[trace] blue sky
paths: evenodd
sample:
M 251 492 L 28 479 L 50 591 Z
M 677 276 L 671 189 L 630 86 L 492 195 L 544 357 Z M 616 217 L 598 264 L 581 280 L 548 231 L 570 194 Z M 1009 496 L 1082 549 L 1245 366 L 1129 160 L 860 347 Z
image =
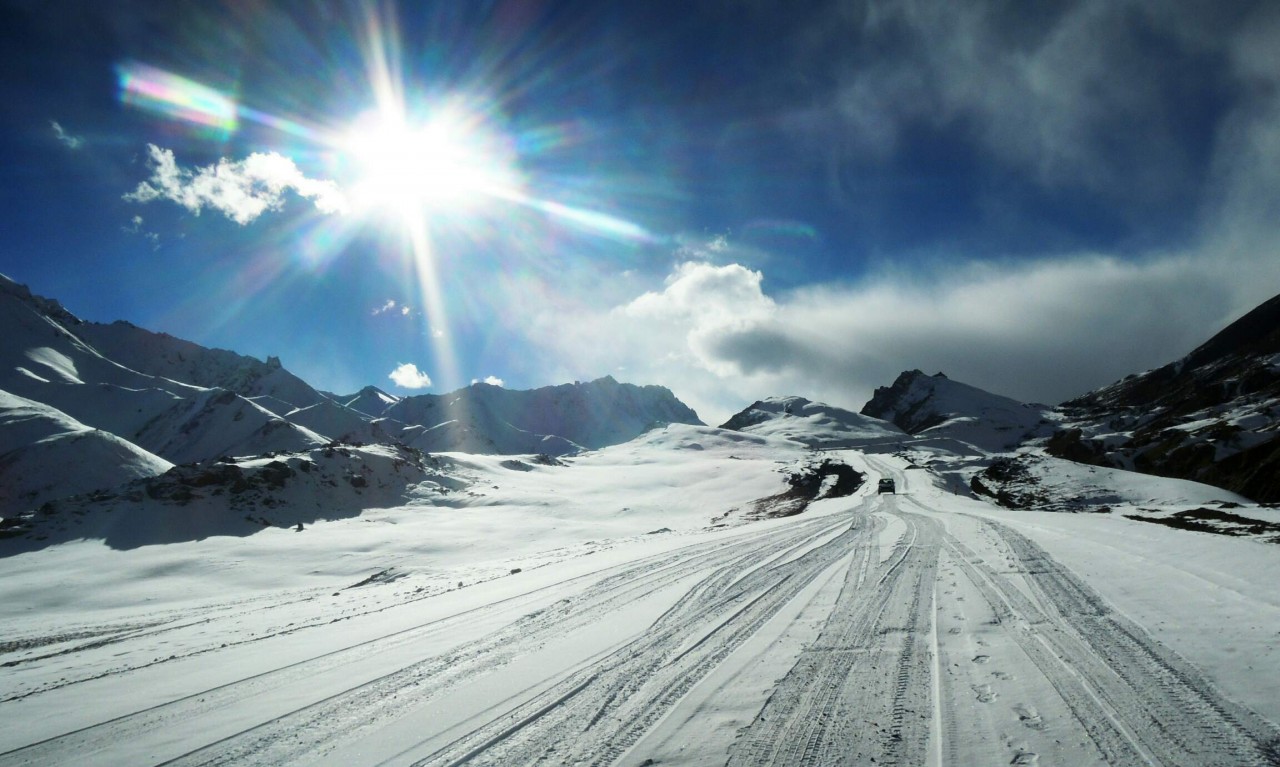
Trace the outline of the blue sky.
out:
M 966 2 L 662 3 L 534 2 L 417 3 L 1 2 L 0 271 L 92 321 L 120 320 L 262 358 L 271 354 L 318 387 L 345 393 L 371 383 L 398 393 L 441 392 L 485 378 L 523 389 L 610 374 L 623 381 L 665 384 L 714 422 L 761 396 L 795 393 L 855 408 L 904 368 L 940 369 L 961 380 L 1022 399 L 1055 402 L 1178 356 L 1280 288 L 1274 230 L 1280 200 L 1280 10 L 1276 4 L 1087 0 L 1049 3 Z

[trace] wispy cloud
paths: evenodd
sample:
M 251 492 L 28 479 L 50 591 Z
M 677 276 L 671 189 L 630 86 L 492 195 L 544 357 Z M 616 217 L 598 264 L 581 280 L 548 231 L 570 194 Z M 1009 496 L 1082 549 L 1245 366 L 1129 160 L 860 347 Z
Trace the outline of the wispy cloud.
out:
M 273 152 L 252 154 L 241 162 L 222 159 L 215 164 L 190 170 L 179 167 L 172 151 L 148 144 L 152 176 L 123 198 L 129 201 L 145 203 L 158 199 L 167 199 L 198 215 L 206 206 L 222 213 L 240 225 L 248 224 L 267 211 L 283 208 L 286 193 L 290 191 L 311 201 L 320 212 L 327 214 L 344 213 L 347 209 L 347 199 L 334 181 L 307 178 L 292 160 Z
M 389 299 L 382 305 L 371 310 L 371 315 L 376 316 L 388 313 L 393 313 L 403 317 L 407 317 L 411 314 L 412 310 L 410 306 L 399 303 L 393 299 Z
M 483 382 L 479 379 L 472 379 L 471 383 L 474 384 L 482 382 L 489 385 L 499 387 L 503 387 L 504 383 L 503 379 L 491 375 L 483 379 Z
M 1182 196 L 1202 180 L 1204 169 L 1203 131 L 1224 105 L 1222 94 L 1248 102 L 1271 86 L 1234 79 L 1242 51 L 1254 41 L 1254 52 L 1276 51 L 1275 5 L 1255 2 L 1235 4 L 1140 0 L 1064 0 L 1031 12 L 1024 4 L 996 0 L 885 2 L 874 0 L 816 0 L 803 15 L 776 19 L 789 27 L 782 39 L 804 39 L 804 44 L 789 47 L 759 86 L 763 102 L 777 105 L 773 120 L 741 135 L 745 143 L 759 139 L 755 131 L 778 131 L 806 161 L 824 168 L 832 201 L 851 207 L 865 204 L 867 171 L 892 165 L 918 146 L 920 136 L 942 137 L 953 156 L 960 155 L 990 172 L 1055 193 L 1074 189 L 1107 200 L 1110 214 L 1124 218 L 1167 209 L 1166 204 L 1196 205 Z M 1261 78 L 1274 83 L 1274 53 L 1252 58 L 1266 60 Z M 743 9 L 744 13 L 774 14 L 768 3 Z M 995 203 L 1002 199 L 999 187 L 983 194 Z
M 414 363 L 404 363 L 395 368 L 388 376 L 397 386 L 407 389 L 418 389 L 430 387 L 433 383 L 425 371 L 420 371 Z
M 157 250 L 160 245 L 160 235 L 156 232 L 152 231 L 148 231 L 143 228 L 144 220 L 141 215 L 134 215 L 130 220 L 129 224 L 121 227 L 121 231 L 130 234 L 135 234 L 141 236 L 151 244 L 152 250 Z
M 73 151 L 81 148 L 85 142 L 82 137 L 72 135 L 66 131 L 60 123 L 54 119 L 50 121 L 51 128 L 57 140 Z

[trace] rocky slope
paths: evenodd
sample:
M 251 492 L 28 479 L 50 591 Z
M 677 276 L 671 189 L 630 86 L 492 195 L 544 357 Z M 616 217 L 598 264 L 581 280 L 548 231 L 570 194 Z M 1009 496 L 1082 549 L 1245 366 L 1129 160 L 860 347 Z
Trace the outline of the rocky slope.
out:
M 1229 489 L 1259 501 L 1280 502 L 1280 299 L 1279 295 L 1254 309 L 1181 359 L 1157 369 L 1133 376 L 1061 405 L 1065 427 L 1047 443 L 1050 453 L 1077 461 L 1199 481 Z

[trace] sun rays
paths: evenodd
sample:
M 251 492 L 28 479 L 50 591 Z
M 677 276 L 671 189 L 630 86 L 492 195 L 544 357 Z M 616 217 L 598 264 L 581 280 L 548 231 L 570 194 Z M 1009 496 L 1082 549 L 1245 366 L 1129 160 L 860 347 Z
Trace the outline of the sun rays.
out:
M 288 168 L 288 184 L 242 171 L 244 163 L 233 156 L 203 167 L 181 165 L 173 150 L 163 150 L 167 173 L 125 198 L 140 205 L 163 197 L 198 214 L 202 206 L 247 226 L 265 212 L 279 217 L 287 199 L 324 187 L 326 204 L 304 208 L 290 202 L 286 217 L 270 225 L 279 233 L 270 239 L 284 250 L 259 256 L 275 261 L 269 271 L 278 280 L 307 276 L 322 280 L 328 265 L 361 239 L 375 244 L 377 261 L 402 275 L 423 315 L 417 355 L 430 356 L 433 378 L 443 385 L 459 385 L 467 379 L 459 364 L 452 327 L 459 322 L 475 327 L 478 317 L 450 318 L 449 295 L 478 289 L 457 282 L 485 278 L 460 254 L 479 249 L 488 268 L 524 270 L 518 260 L 541 240 L 552 244 L 571 232 L 635 248 L 665 241 L 625 215 L 568 203 L 583 199 L 580 189 L 557 195 L 555 181 L 524 170 L 562 149 L 571 136 L 559 128 L 518 123 L 507 115 L 504 91 L 521 91 L 511 82 L 461 81 L 406 61 L 400 24 L 388 9 L 367 5 L 358 19 L 334 33 L 345 37 L 360 57 L 330 63 L 351 82 L 365 81 L 340 115 L 303 117 L 248 105 L 239 95 L 133 60 L 116 66 L 120 101 L 222 148 L 245 144 Z M 574 178 L 593 178 L 598 200 L 607 205 L 609 179 L 593 168 L 575 169 Z M 250 214 L 227 214 L 236 200 L 259 203 Z

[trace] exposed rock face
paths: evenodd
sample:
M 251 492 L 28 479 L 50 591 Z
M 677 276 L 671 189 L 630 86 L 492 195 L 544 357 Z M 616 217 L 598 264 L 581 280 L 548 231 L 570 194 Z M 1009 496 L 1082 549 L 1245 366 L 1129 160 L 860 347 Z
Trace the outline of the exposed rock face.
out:
M 1180 360 L 1148 372 L 1132 376 L 1062 405 L 1067 427 L 1046 445 L 1052 454 L 1073 460 L 1198 481 L 1229 489 L 1263 502 L 1280 501 L 1280 299 L 1279 295 L 1250 312 Z
M 928 376 L 918 369 L 902 372 L 890 387 L 877 387 L 872 398 L 861 410 L 862 414 L 889 421 L 908 433 L 914 434 L 947 421 L 947 415 L 939 411 L 933 397 L 936 388 L 934 379 L 948 380 L 941 371 L 934 376 Z

